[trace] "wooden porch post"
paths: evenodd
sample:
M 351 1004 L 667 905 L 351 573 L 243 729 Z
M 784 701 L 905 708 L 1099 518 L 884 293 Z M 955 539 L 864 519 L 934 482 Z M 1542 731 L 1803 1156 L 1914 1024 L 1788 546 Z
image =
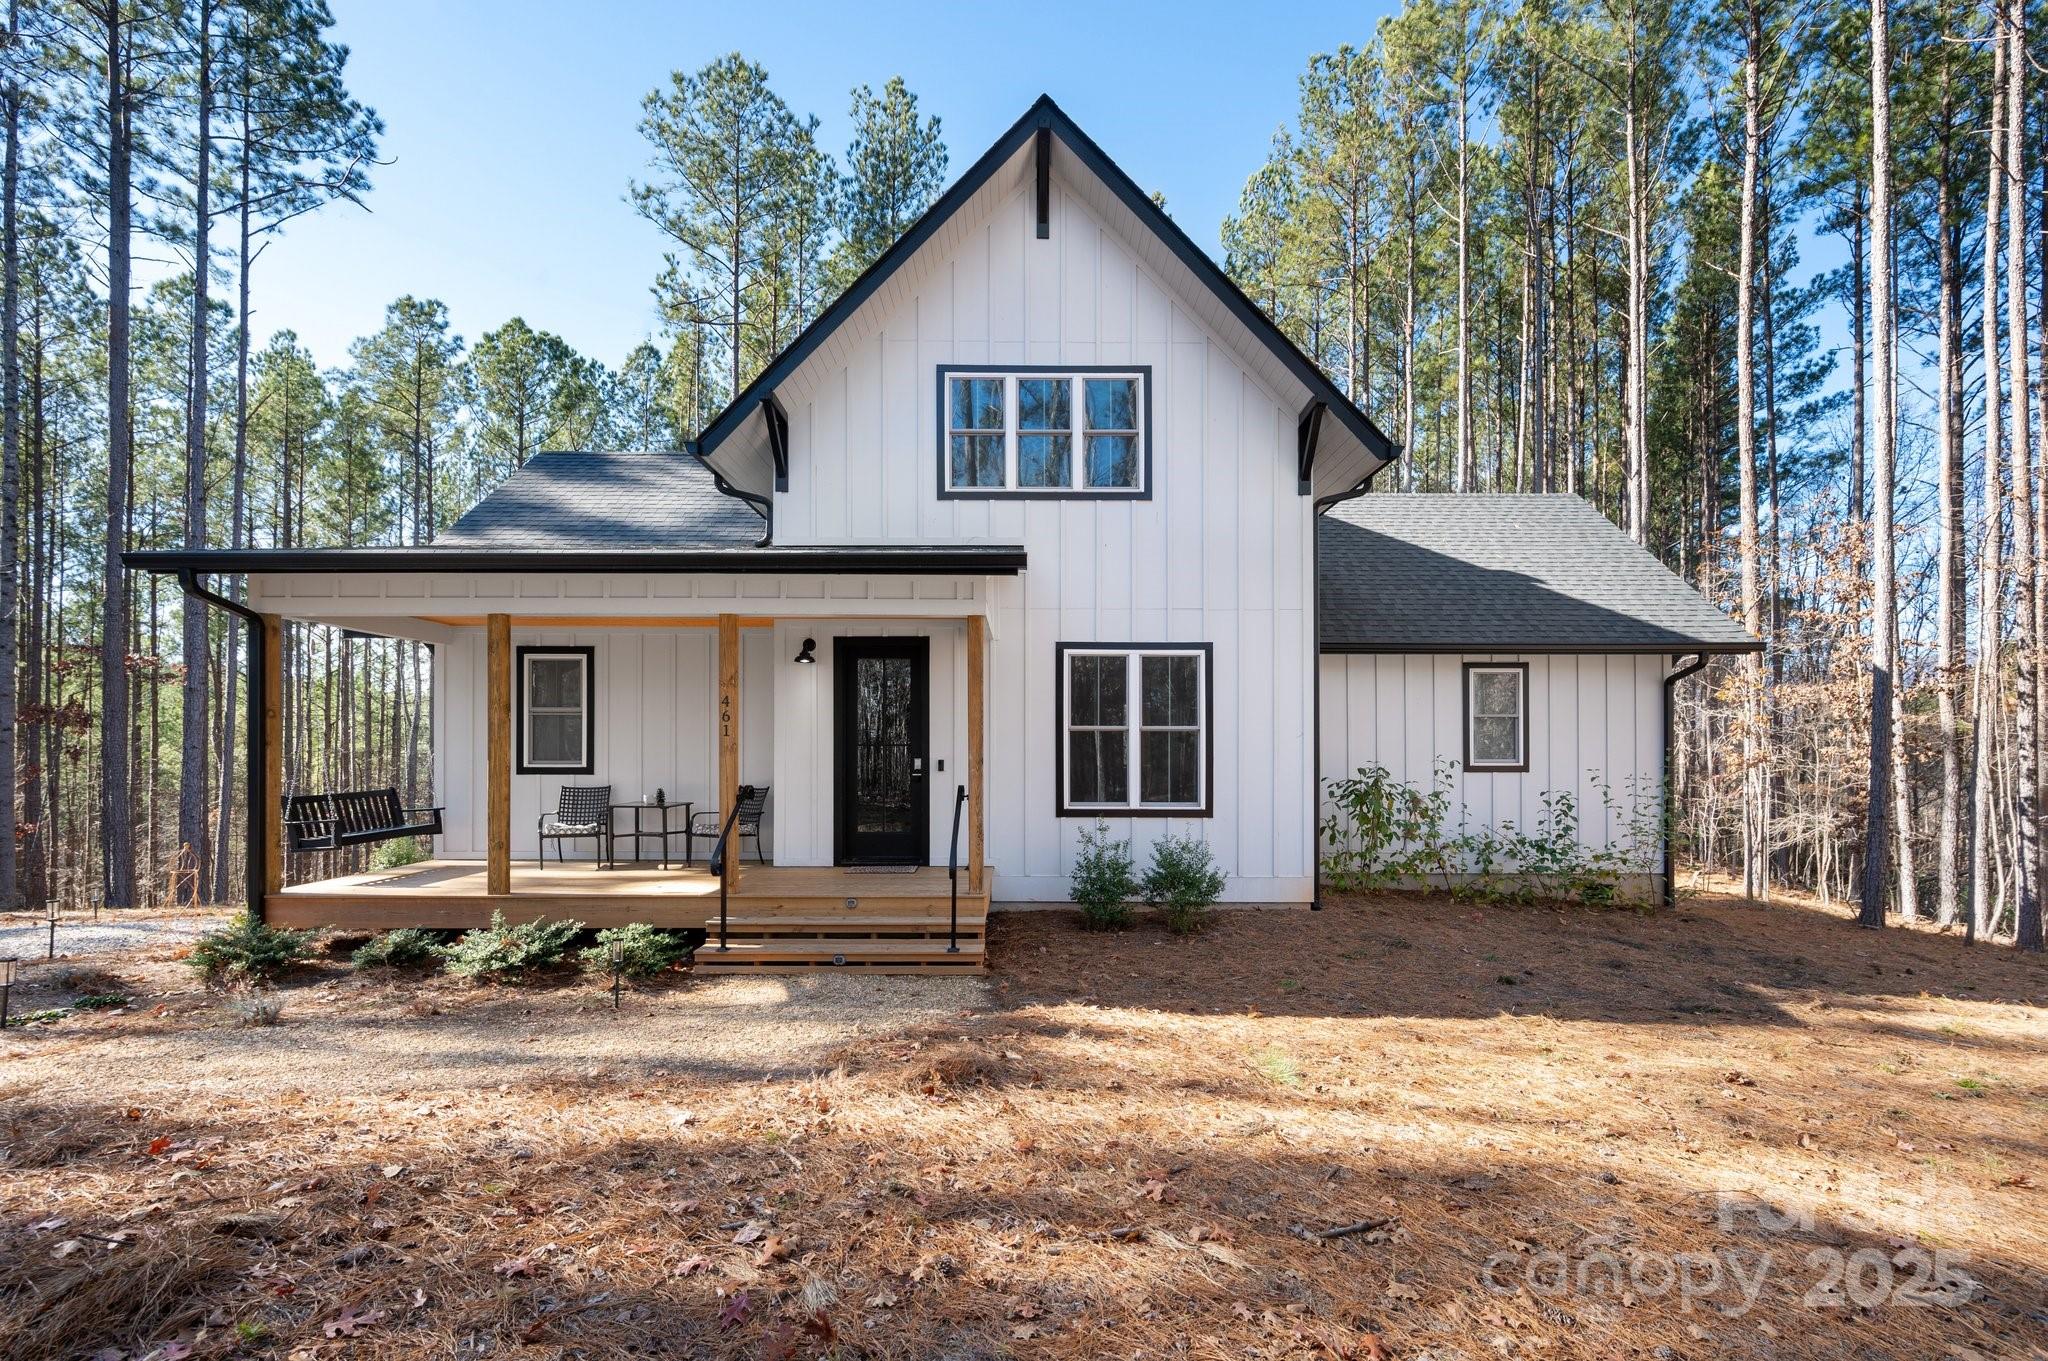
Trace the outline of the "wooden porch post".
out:
M 718 618 L 718 753 L 719 765 L 718 800 L 722 828 L 737 804 L 740 779 L 739 752 L 740 695 L 739 690 L 740 658 L 739 620 L 735 614 L 720 614 Z M 739 885 L 741 857 L 734 845 L 727 845 L 724 863 L 728 884 L 735 889 Z
M 278 615 L 266 614 L 261 617 L 261 658 L 260 698 L 256 700 L 263 729 L 263 786 L 256 796 L 262 800 L 261 832 L 263 851 L 263 893 L 265 898 L 283 891 L 285 875 L 282 814 L 284 776 L 282 620 Z
M 509 614 L 489 614 L 487 621 L 487 892 L 492 895 L 508 895 L 511 891 L 510 837 L 512 688 Z
M 984 838 L 985 818 L 985 732 L 986 619 L 977 615 L 967 619 L 967 779 L 969 795 L 968 822 L 968 851 L 971 889 L 977 893 L 983 891 L 985 868 Z

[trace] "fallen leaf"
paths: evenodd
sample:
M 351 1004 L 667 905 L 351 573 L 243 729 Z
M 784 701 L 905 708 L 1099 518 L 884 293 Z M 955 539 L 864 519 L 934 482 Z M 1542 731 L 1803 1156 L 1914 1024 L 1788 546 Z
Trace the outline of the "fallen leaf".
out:
M 787 1258 L 790 1251 L 789 1241 L 783 1235 L 771 1235 L 761 1245 L 755 1257 L 754 1266 L 763 1267 Z
M 743 1290 L 731 1297 L 718 1316 L 720 1327 L 729 1330 L 739 1325 L 747 1316 L 751 1307 L 750 1294 Z
M 1413 1286 L 1400 1282 L 1392 1282 L 1386 1289 L 1386 1296 L 1390 1299 L 1400 1301 L 1418 1301 L 1421 1297 L 1420 1291 Z
M 887 1309 L 895 1307 L 899 1301 L 899 1297 L 893 1292 L 885 1289 L 878 1291 L 867 1299 L 866 1303 L 867 1307 L 877 1309 Z
M 764 1231 L 764 1226 L 757 1222 L 749 1222 L 739 1229 L 732 1240 L 735 1245 L 744 1245 L 752 1243 L 760 1239 Z
M 763 1337 L 758 1354 L 760 1361 L 793 1361 L 797 1348 L 796 1332 L 785 1321 L 777 1324 Z
M 384 1310 L 363 1310 L 358 1307 L 352 1306 L 323 1325 L 323 1332 L 327 1338 L 354 1337 L 363 1329 L 381 1322 L 387 1316 Z
M 532 1272 L 532 1260 L 530 1255 L 523 1255 L 519 1257 L 505 1260 L 498 1263 L 493 1267 L 494 1274 L 507 1278 L 530 1276 Z
M 711 1266 L 710 1258 L 700 1255 L 693 1255 L 679 1263 L 673 1268 L 671 1274 L 676 1277 L 687 1277 L 699 1271 L 706 1270 Z
M 147 1154 L 152 1157 L 161 1156 L 164 1151 L 170 1147 L 172 1141 L 169 1136 L 158 1136 L 151 1140 L 147 1148 Z

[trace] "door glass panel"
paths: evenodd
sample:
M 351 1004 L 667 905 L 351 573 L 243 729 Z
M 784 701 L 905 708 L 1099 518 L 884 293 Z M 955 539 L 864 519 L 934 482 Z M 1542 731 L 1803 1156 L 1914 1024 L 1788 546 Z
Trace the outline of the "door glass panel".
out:
M 915 831 L 915 808 L 912 763 L 915 753 L 911 725 L 915 662 L 908 657 L 860 657 L 855 660 L 853 782 L 854 831 L 863 834 L 909 834 Z

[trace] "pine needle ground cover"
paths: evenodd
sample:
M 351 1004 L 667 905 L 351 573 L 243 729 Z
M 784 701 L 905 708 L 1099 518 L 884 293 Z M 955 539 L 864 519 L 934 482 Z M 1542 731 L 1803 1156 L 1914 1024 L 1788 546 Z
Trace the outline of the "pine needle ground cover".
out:
M 989 980 L 668 977 L 630 992 L 615 1020 L 606 991 L 573 972 L 520 987 L 479 988 L 444 976 L 349 972 L 345 942 L 286 982 L 279 1026 L 241 1030 L 169 947 L 96 960 L 134 1001 L 0 1037 L 0 1356 L 43 1357 L 729 1357 L 1974 1358 L 2037 1357 L 2048 1330 L 2048 975 L 2039 962 L 1912 930 L 1865 935 L 1822 909 L 1760 908 L 1709 895 L 1665 915 L 1486 907 L 1427 898 L 1350 899 L 1323 913 L 1220 911 L 1202 936 L 1082 932 L 1071 914 L 997 916 Z

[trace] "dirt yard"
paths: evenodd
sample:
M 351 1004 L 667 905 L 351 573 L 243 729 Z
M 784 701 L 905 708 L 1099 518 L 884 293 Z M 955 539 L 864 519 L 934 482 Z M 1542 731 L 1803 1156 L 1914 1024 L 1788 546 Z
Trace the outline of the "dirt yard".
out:
M 0 1357 L 723 1357 L 1956 1358 L 2048 1357 L 2048 964 L 1922 932 L 1859 933 L 1842 914 L 1705 897 L 1667 916 L 1484 907 L 1439 899 L 1370 899 L 1322 912 L 1225 912 L 1206 936 L 1086 935 L 1062 913 L 998 917 L 987 981 L 835 977 L 669 981 L 629 992 L 619 1013 L 593 979 L 491 990 L 420 975 L 359 977 L 335 961 L 291 980 L 275 1028 L 237 1028 L 228 1003 L 195 987 L 175 939 L 92 955 L 14 996 L 16 1014 L 96 993 L 134 1001 L 0 1036 Z

